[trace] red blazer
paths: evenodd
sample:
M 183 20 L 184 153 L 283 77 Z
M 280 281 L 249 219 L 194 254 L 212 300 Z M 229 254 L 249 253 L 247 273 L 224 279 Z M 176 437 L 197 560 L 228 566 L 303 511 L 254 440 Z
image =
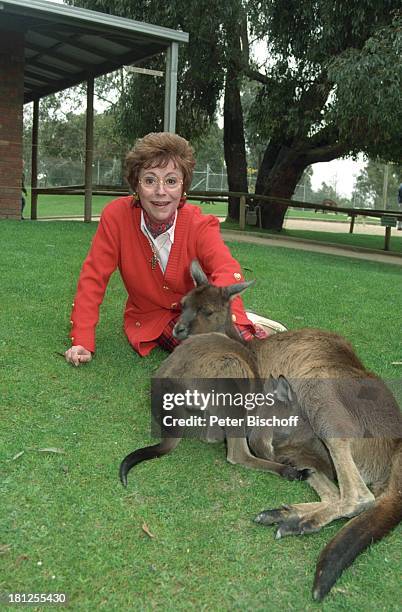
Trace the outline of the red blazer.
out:
M 140 355 L 145 356 L 157 345 L 156 341 L 165 327 L 180 311 L 180 299 L 195 286 L 188 270 L 191 262 L 196 257 L 213 285 L 226 286 L 244 280 L 239 263 L 232 256 L 221 238 L 218 218 L 211 215 L 203 215 L 198 207 L 186 204 L 178 210 L 173 243 L 165 273 L 157 265 L 155 269 L 151 268 L 152 251 L 148 241 L 140 229 L 141 209 L 132 206 L 132 196 L 115 199 L 105 207 L 90 249 L 81 271 L 71 317 L 72 328 L 70 335 L 73 345 L 81 345 L 93 352 L 95 348 L 95 330 L 99 317 L 99 311 L 110 276 L 118 267 L 128 294 L 124 316 L 124 329 L 130 343 Z M 240 297 L 233 299 L 232 310 L 237 324 L 255 330 L 245 314 Z

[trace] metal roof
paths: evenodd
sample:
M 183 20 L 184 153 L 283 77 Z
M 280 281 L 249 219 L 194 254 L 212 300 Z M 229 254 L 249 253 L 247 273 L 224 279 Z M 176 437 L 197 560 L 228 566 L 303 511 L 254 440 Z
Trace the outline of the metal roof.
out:
M 189 37 L 187 33 L 102 13 L 41 0 L 0 0 L 0 30 L 23 32 L 25 39 L 24 104 L 47 95 L 81 83 L 91 76 L 95 77 L 115 70 L 126 64 L 138 64 L 166 50 L 173 43 L 188 43 Z

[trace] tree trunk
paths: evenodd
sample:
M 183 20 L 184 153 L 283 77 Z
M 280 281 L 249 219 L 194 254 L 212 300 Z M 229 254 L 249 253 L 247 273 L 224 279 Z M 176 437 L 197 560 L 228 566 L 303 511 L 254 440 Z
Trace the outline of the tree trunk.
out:
M 256 194 L 271 196 L 277 196 L 283 198 L 291 198 L 300 179 L 305 169 L 309 164 L 304 154 L 299 151 L 297 152 L 286 146 L 282 146 L 272 143 L 267 149 L 258 173 L 256 185 Z M 262 215 L 262 226 L 267 229 L 273 229 L 281 232 L 288 205 L 273 201 L 268 203 L 261 203 Z
M 227 173 L 229 191 L 238 192 L 248 192 L 246 151 L 245 144 L 242 107 L 241 104 L 239 84 L 233 69 L 229 66 L 227 71 L 225 88 L 224 103 L 224 150 Z M 229 198 L 228 213 L 228 218 L 239 220 L 239 198 Z

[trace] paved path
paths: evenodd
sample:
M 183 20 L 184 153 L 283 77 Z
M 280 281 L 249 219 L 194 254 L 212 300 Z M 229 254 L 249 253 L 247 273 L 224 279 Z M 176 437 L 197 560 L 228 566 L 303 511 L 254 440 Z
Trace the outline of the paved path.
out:
M 324 253 L 333 255 L 366 260 L 402 266 L 402 256 L 370 249 L 361 249 L 353 246 L 347 247 L 343 245 L 329 245 L 308 240 L 303 240 L 291 237 L 272 236 L 267 237 L 250 233 L 242 233 L 238 231 L 221 230 L 225 240 L 243 242 L 275 247 L 275 246 L 319 253 Z
M 284 224 L 284 229 L 295 229 L 321 231 L 336 233 L 349 233 L 350 223 L 346 222 L 329 221 L 309 219 L 298 219 L 286 218 Z M 365 221 L 362 221 L 363 217 L 357 217 L 354 228 L 354 233 L 359 234 L 364 234 L 385 236 L 385 227 L 375 224 L 370 224 Z M 393 228 L 391 234 L 398 234 L 402 236 L 402 233 Z

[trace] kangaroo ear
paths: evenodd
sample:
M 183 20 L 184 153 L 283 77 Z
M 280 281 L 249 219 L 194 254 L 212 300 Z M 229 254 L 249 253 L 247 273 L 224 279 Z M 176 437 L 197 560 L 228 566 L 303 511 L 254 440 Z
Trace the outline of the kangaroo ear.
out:
M 191 263 L 190 269 L 190 273 L 196 286 L 208 285 L 209 283 L 207 277 L 201 267 L 197 259 L 194 259 Z
M 294 393 L 288 381 L 284 376 L 280 375 L 274 385 L 275 389 L 274 392 L 279 400 L 283 402 L 292 402 L 294 399 Z
M 238 295 L 254 284 L 255 280 L 245 281 L 241 283 L 238 283 L 222 288 L 222 294 L 227 300 L 231 300 Z
M 271 375 L 270 375 L 268 379 L 265 379 L 263 386 L 264 391 L 267 393 L 276 393 L 277 380 Z

